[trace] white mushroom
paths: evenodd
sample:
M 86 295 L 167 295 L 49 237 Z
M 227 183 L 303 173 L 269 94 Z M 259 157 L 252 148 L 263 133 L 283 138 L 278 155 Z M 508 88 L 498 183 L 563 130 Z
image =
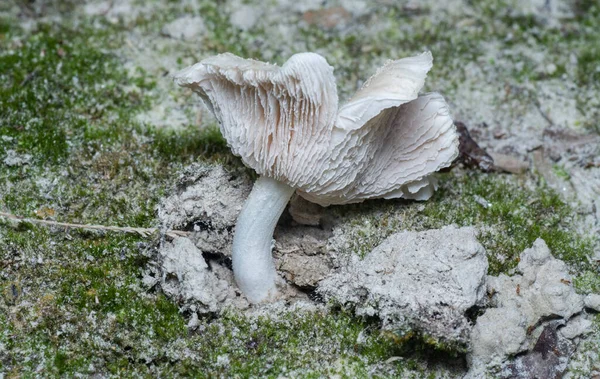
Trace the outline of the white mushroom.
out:
M 219 121 L 222 133 L 234 153 L 260 175 L 240 214 L 236 227 L 232 255 L 234 275 L 241 290 L 251 302 L 257 303 L 274 298 L 277 293 L 275 282 L 276 275 L 271 254 L 274 227 L 294 191 L 310 201 L 323 205 L 355 203 L 372 198 L 404 198 L 424 200 L 432 195 L 434 187 L 430 174 L 451 164 L 458 154 L 458 137 L 443 96 L 436 93 L 418 95 L 432 64 L 432 55 L 427 52 L 417 56 L 388 62 L 344 105 L 338 109 L 337 91 L 332 67 L 318 54 L 304 53 L 294 55 L 281 67 L 224 53 L 204 60 L 177 73 L 174 78 L 177 84 L 190 88 L 200 95 Z

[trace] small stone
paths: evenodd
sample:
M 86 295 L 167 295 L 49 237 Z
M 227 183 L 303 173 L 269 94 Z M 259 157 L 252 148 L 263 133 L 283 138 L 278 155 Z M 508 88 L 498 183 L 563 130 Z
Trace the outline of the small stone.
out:
M 221 355 L 217 356 L 217 360 L 216 365 L 221 367 L 225 367 L 229 366 L 230 360 L 228 355 L 226 354 Z
M 187 328 L 191 330 L 193 330 L 197 329 L 200 324 L 199 320 L 198 315 L 196 312 L 192 312 L 191 317 L 187 324 Z
M 600 294 L 588 294 L 584 299 L 584 303 L 587 308 L 590 308 L 598 312 L 600 312 Z
M 558 330 L 565 338 L 569 339 L 573 339 L 587 333 L 591 331 L 592 321 L 585 318 L 581 315 L 579 315 L 572 318 L 565 327 Z
M 145 287 L 149 289 L 155 286 L 159 281 L 159 280 L 157 277 L 153 276 L 146 272 L 145 272 L 142 277 L 142 283 Z
M 498 153 L 489 153 L 493 159 L 495 168 L 500 171 L 503 171 L 514 174 L 521 174 L 526 172 L 529 167 L 529 163 L 515 156 Z
M 292 196 L 288 210 L 293 220 L 299 224 L 303 225 L 307 225 L 316 226 L 320 224 L 323 213 L 324 208 L 317 204 L 309 202 L 300 196 L 296 194 Z
M 498 129 L 493 132 L 493 137 L 496 139 L 501 139 L 505 137 L 507 132 L 501 129 Z
M 473 195 L 475 196 L 473 197 L 475 201 L 476 202 L 486 209 L 492 206 L 492 204 L 482 197 L 477 195 Z

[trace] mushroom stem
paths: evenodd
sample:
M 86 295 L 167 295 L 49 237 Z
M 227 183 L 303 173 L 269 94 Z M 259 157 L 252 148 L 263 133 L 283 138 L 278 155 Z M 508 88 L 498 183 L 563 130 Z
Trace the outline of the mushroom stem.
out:
M 295 189 L 276 180 L 263 176 L 256 181 L 252 190 L 242 209 L 237 221 L 232 250 L 232 261 L 235 280 L 241 290 L 251 303 L 259 303 L 273 297 L 278 292 L 275 285 L 276 273 L 272 256 L 272 245 L 274 229 L 280 217 Z

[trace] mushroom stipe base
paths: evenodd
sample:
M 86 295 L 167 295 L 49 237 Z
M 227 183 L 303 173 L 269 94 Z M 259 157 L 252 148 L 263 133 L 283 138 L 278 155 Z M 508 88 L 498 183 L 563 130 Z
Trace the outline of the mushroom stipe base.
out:
M 236 227 L 232 250 L 232 260 L 234 276 L 237 284 L 251 303 L 259 303 L 274 299 L 277 295 L 276 282 L 277 276 L 272 258 L 273 234 L 277 222 L 295 190 L 295 189 L 270 177 L 259 177 L 254 186 L 239 216 Z

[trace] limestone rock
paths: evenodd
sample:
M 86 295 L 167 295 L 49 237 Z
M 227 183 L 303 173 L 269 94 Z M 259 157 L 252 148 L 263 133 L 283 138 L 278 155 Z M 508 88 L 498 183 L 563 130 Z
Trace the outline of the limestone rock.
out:
M 383 320 L 383 329 L 395 329 L 414 328 L 436 339 L 454 343 L 465 344 L 468 340 L 471 327 L 465 313 L 472 307 L 482 302 L 485 291 L 485 277 L 488 265 L 485 251 L 476 238 L 474 229 L 450 227 L 422 232 L 402 232 L 392 235 L 363 259 L 353 256 L 336 272 L 320 283 L 318 290 L 325 299 L 352 306 L 358 315 L 377 316 Z
M 585 297 L 584 302 L 586 307 L 594 310 L 598 312 L 600 312 L 600 294 L 589 294 Z
M 233 237 L 233 230 L 239 213 L 247 196 L 251 189 L 251 183 L 243 177 L 235 177 L 226 171 L 223 167 L 215 165 L 195 164 L 185 169 L 178 179 L 175 193 L 162 200 L 158 207 L 158 216 L 164 228 L 179 229 L 191 229 L 195 232 L 193 238 L 196 245 L 204 252 L 212 252 L 230 255 L 231 244 Z
M 489 292 L 494 293 L 494 300 L 498 307 L 511 307 L 520 309 L 528 326 L 535 325 L 542 317 L 559 316 L 567 320 L 573 315 L 581 311 L 583 307 L 583 298 L 577 294 L 571 283 L 572 279 L 564 262 L 552 257 L 546 244 L 543 240 L 539 239 L 534 242 L 533 247 L 523 252 L 517 270 L 523 274 L 510 277 L 502 274 L 498 277 L 490 277 L 488 283 Z
M 210 270 L 201 252 L 192 241 L 186 238 L 177 238 L 172 243 L 166 242 L 159 250 L 159 257 L 161 264 L 160 284 L 163 291 L 166 295 L 178 300 L 184 309 L 188 308 L 193 311 L 201 313 L 216 312 L 222 310 L 224 306 L 233 305 L 239 307 L 248 306 L 244 299 L 236 295 L 236 288 L 233 283 L 223 278 L 219 278 L 216 272 Z
M 489 368 L 493 367 L 502 369 L 501 377 L 559 377 L 566 368 L 568 361 L 576 346 L 573 339 L 585 333 L 591 322 L 577 315 L 583 310 L 583 297 L 575 292 L 566 264 L 552 256 L 548 247 L 543 240 L 537 239 L 532 247 L 521 254 L 517 274 L 510 276 L 502 274 L 497 277 L 489 276 L 487 280 L 488 292 L 492 297 L 491 302 L 495 308 L 491 308 L 478 318 L 471 337 L 471 348 L 468 357 L 470 368 L 467 378 L 479 378 Z M 519 354 L 516 359 L 509 358 Z
M 525 323 L 522 315 L 518 310 L 511 308 L 493 308 L 486 311 L 483 315 L 479 317 L 476 324 L 473 329 L 471 337 L 472 341 L 471 348 L 471 356 L 476 357 L 485 357 L 491 362 L 501 362 L 507 354 L 516 354 L 526 349 L 526 331 L 524 327 Z M 500 352 L 497 346 L 503 346 Z

